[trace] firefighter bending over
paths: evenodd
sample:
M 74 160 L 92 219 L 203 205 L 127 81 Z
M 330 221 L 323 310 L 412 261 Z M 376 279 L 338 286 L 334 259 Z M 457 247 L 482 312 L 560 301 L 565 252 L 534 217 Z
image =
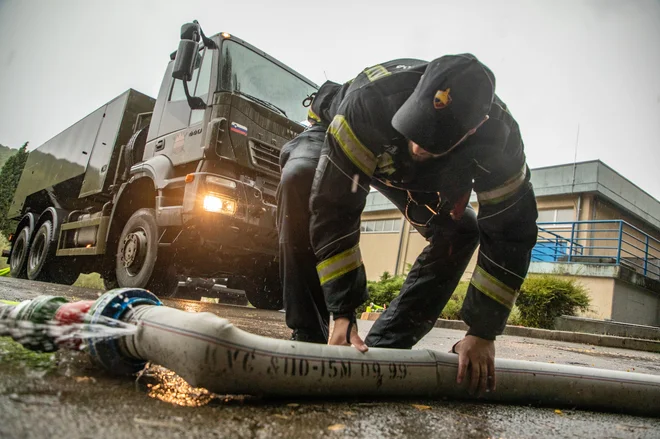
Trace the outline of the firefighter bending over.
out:
M 313 98 L 308 115 L 313 126 L 283 147 L 281 156 L 282 178 L 278 193 L 278 223 L 280 235 L 280 271 L 283 285 L 287 325 L 293 329 L 293 340 L 354 346 L 362 352 L 368 347 L 410 348 L 432 329 L 479 245 L 478 259 L 460 315 L 470 330 L 451 350 L 459 355 L 459 383 L 469 374 L 471 391 L 495 390 L 494 341 L 502 332 L 528 268 L 531 252 L 537 238 L 536 204 L 518 125 L 495 92 L 495 77 L 489 69 L 470 54 L 443 56 L 429 63 L 412 59 L 401 59 L 370 67 L 344 86 L 327 81 Z M 397 207 L 429 243 L 412 266 L 399 295 L 375 323 L 364 342 L 357 333 L 355 309 L 368 299 L 365 271 L 359 249 L 360 219 L 371 186 L 375 187 Z M 476 191 L 479 207 L 478 216 L 469 205 L 470 191 Z M 328 335 L 329 316 L 333 316 L 333 333 Z

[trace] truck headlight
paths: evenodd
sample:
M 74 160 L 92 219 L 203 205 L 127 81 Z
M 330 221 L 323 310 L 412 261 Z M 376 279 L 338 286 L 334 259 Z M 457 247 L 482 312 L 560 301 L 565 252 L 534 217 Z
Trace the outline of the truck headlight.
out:
M 209 212 L 221 213 L 229 215 L 234 215 L 236 211 L 237 204 L 235 200 L 216 193 L 210 193 L 204 197 L 203 204 L 203 209 Z

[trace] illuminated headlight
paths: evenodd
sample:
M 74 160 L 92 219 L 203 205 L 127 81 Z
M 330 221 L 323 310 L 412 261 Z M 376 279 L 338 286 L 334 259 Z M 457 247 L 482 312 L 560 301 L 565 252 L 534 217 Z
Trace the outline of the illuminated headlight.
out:
M 236 211 L 237 204 L 235 200 L 223 196 L 218 194 L 209 194 L 204 197 L 203 203 L 203 207 L 205 211 L 212 212 L 221 213 L 229 215 L 234 215 Z

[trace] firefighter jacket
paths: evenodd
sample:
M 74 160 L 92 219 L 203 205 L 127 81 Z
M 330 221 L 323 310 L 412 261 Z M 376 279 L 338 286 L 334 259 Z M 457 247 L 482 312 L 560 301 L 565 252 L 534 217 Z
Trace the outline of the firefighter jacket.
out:
M 411 94 L 424 71 L 423 61 L 406 68 L 392 68 L 405 63 L 392 62 L 387 65 L 371 67 L 363 72 L 353 81 L 340 87 L 333 85 L 333 98 L 325 101 L 316 114 L 329 121 L 326 138 L 312 188 L 310 201 L 311 219 L 310 224 L 311 240 L 318 261 L 317 270 L 330 312 L 338 315 L 351 313 L 368 298 L 365 271 L 359 249 L 360 221 L 372 180 L 376 179 L 386 185 L 408 191 L 412 200 L 428 200 L 428 208 L 447 212 L 452 206 L 467 202 L 471 189 L 476 192 L 479 205 L 478 218 L 480 241 L 478 258 L 461 314 L 470 329 L 469 333 L 491 340 L 502 332 L 528 268 L 532 248 L 536 241 L 536 204 L 518 125 L 501 100 L 496 97 L 487 121 L 463 144 L 446 156 L 423 162 L 413 161 L 408 149 L 407 140 L 391 126 L 392 117 Z

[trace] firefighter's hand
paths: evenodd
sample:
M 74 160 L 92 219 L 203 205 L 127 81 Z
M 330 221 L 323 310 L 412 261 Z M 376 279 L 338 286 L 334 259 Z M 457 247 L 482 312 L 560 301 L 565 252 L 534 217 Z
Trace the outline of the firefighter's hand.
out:
M 364 353 L 368 351 L 368 348 L 364 342 L 358 334 L 357 324 L 353 323 L 350 329 L 350 335 L 347 341 L 347 332 L 352 323 L 349 319 L 341 316 L 340 318 L 334 319 L 334 323 L 332 332 L 330 335 L 328 343 L 330 345 L 353 346 L 359 351 Z
M 469 371 L 469 392 L 474 395 L 478 391 L 480 397 L 484 391 L 494 391 L 496 386 L 494 361 L 495 355 L 495 348 L 494 341 L 483 339 L 469 334 L 454 347 L 454 351 L 459 355 L 458 368 L 457 383 L 462 383 Z

